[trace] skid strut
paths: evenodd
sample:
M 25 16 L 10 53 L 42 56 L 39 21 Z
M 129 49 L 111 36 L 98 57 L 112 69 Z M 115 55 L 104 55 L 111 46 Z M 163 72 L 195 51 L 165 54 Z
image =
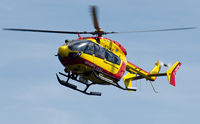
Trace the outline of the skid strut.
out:
M 71 75 L 69 71 L 68 74 L 69 75 L 64 74 L 60 72 L 58 73 L 61 75 L 67 77 L 67 80 L 65 81 L 60 79 L 57 73 L 56 75 L 57 79 L 60 84 L 64 86 L 80 92 L 84 94 L 89 95 L 101 96 L 101 92 L 87 92 L 87 91 L 90 86 L 95 84 L 96 83 L 91 83 L 83 82 L 77 79 L 78 75 L 72 73 Z M 69 79 L 75 80 L 85 85 L 86 86 L 84 90 L 79 89 L 76 85 L 69 83 Z
M 97 78 L 108 83 L 109 84 L 114 86 L 122 90 L 130 91 L 134 91 L 138 90 L 134 87 L 130 88 L 131 87 L 123 87 L 117 82 L 113 82 L 113 80 L 108 79 L 104 80 L 106 79 L 104 78 L 95 72 L 93 72 L 96 77 Z

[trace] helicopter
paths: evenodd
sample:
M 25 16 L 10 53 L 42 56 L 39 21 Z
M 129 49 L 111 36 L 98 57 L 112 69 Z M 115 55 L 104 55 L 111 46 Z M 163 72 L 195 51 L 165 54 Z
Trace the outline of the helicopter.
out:
M 177 61 L 164 73 L 160 73 L 161 67 L 164 66 L 168 67 L 168 65 L 158 61 L 155 64 L 155 66 L 150 72 L 146 71 L 127 60 L 127 52 L 125 48 L 118 42 L 107 38 L 102 35 L 124 33 L 149 32 L 166 31 L 184 30 L 193 29 L 196 27 L 172 28 L 168 29 L 148 30 L 140 31 L 118 32 L 105 32 L 99 27 L 97 15 L 97 6 L 91 6 L 90 9 L 94 27 L 95 31 L 88 32 L 86 31 L 81 32 L 69 31 L 42 30 L 31 29 L 11 28 L 5 28 L 2 30 L 19 31 L 51 33 L 74 34 L 78 35 L 78 39 L 72 40 L 65 40 L 65 44 L 59 47 L 56 55 L 61 63 L 64 67 L 64 72 L 60 72 L 56 75 L 57 79 L 60 84 L 73 90 L 78 91 L 84 94 L 89 95 L 101 96 L 101 92 L 88 91 L 89 87 L 96 84 L 101 85 L 111 85 L 116 87 L 120 89 L 132 92 L 137 90 L 137 88 L 133 86 L 132 82 L 137 80 L 144 79 L 150 82 L 152 87 L 155 92 L 157 92 L 151 83 L 161 76 L 167 76 L 168 80 L 171 85 L 175 86 L 175 76 L 181 65 L 181 62 Z M 81 89 L 76 85 L 70 82 L 71 79 L 85 85 L 85 88 Z M 87 37 L 82 37 L 81 34 L 89 34 L 95 36 Z M 119 83 L 122 78 L 124 83 L 123 87 L 120 83 Z M 66 80 L 62 80 L 59 76 L 60 75 L 66 78 Z

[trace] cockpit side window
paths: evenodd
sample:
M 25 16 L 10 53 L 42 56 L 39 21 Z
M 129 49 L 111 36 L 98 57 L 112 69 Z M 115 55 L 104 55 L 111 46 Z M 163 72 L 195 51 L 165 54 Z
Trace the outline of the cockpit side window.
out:
M 84 53 L 92 55 L 94 54 L 94 43 L 92 43 L 90 42 L 87 46 L 84 52 Z

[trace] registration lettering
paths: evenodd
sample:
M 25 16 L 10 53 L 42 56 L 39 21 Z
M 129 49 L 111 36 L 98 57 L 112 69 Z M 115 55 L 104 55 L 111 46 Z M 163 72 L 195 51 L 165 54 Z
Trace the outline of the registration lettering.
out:
M 99 67 L 95 65 L 94 64 L 87 61 L 85 61 L 85 64 L 95 69 L 96 71 L 103 72 L 103 71 L 104 70 Z

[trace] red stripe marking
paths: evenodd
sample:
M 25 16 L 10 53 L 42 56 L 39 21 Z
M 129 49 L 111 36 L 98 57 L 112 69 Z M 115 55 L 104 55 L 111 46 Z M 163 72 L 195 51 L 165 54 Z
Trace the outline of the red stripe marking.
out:
M 148 74 L 150 74 L 150 73 L 146 71 L 135 65 L 129 61 L 127 61 L 127 62 L 137 68 L 138 68 L 144 72 Z
M 65 57 L 61 63 L 64 65 L 62 66 L 66 66 L 65 67 L 69 65 L 82 64 L 89 66 L 93 68 L 97 68 L 97 66 L 100 70 L 101 68 L 103 72 L 119 80 L 121 79 L 125 72 L 126 66 L 126 65 L 123 61 L 120 68 L 118 72 L 119 73 L 114 74 L 108 71 L 94 63 L 80 57 L 76 59 L 70 59 L 69 57 Z M 85 64 L 88 63 L 90 64 Z
M 179 69 L 181 65 L 181 63 L 179 63 L 174 69 L 172 72 L 170 82 L 171 85 L 175 86 L 175 77 L 176 73 Z

